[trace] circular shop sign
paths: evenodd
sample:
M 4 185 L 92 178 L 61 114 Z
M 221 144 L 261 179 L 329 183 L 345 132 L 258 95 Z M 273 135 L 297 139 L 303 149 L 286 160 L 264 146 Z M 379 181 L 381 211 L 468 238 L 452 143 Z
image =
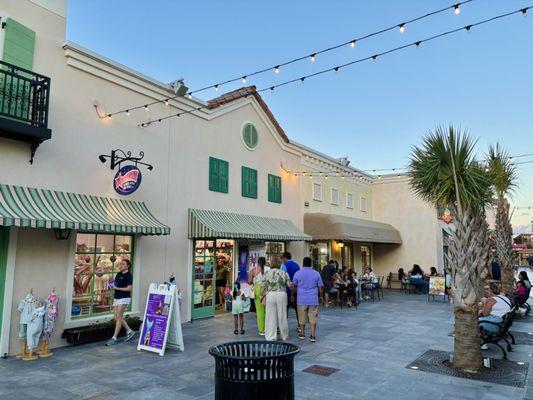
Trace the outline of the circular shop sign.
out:
M 127 195 L 131 194 L 137 190 L 141 183 L 142 177 L 141 171 L 137 167 L 133 165 L 128 165 L 121 168 L 116 174 L 113 181 L 113 185 L 116 192 L 121 195 Z

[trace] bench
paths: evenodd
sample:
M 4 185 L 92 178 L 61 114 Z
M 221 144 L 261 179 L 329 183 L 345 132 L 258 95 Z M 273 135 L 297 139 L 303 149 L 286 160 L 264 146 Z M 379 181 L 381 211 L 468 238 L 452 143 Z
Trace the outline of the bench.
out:
M 480 332 L 482 341 L 481 346 L 488 344 L 493 344 L 498 346 L 502 351 L 503 355 L 503 359 L 507 359 L 507 353 L 506 351 L 499 342 L 503 340 L 507 345 L 507 351 L 512 351 L 511 343 L 516 344 L 514 336 L 509 332 L 510 327 L 511 327 L 514 320 L 515 314 L 517 308 L 515 306 L 513 309 L 502 317 L 503 322 L 498 323 L 486 321 L 481 322 L 484 324 L 489 324 L 496 325 L 499 329 L 497 333 L 489 332 L 480 326 Z

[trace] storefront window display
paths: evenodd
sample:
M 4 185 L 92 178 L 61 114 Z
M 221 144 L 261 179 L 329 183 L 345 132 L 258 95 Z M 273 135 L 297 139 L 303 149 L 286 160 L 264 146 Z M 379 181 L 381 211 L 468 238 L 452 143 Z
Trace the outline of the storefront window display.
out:
M 323 267 L 327 265 L 329 259 L 328 242 L 316 242 L 309 245 L 309 256 L 311 257 L 313 264 L 313 268 L 320 271 Z
M 73 294 L 71 312 L 73 318 L 80 318 L 109 313 L 112 311 L 113 294 L 108 284 L 118 272 L 118 266 L 123 259 L 133 260 L 133 237 L 128 235 L 78 233 L 76 239 L 76 248 L 73 285 Z
M 193 316 L 193 318 L 199 318 L 214 315 L 216 305 L 224 305 L 224 292 L 228 284 L 231 284 L 233 273 L 233 257 L 234 241 L 227 239 L 219 239 L 215 240 L 195 240 L 194 245 Z

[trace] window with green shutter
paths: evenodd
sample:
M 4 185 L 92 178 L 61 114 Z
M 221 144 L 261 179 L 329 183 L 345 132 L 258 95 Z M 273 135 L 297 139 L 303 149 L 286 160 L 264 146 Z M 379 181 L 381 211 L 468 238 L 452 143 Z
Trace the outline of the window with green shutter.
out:
M 281 181 L 281 177 L 269 174 L 268 177 L 268 200 L 269 202 L 280 203 L 282 202 L 282 194 Z
M 247 123 L 243 126 L 242 131 L 242 137 L 245 144 L 248 149 L 252 150 L 256 148 L 258 143 L 258 134 L 257 130 L 253 124 L 251 123 Z
M 229 164 L 227 161 L 211 157 L 210 156 L 209 161 L 209 190 L 224 193 L 228 193 L 229 171 Z
M 12 64 L 25 69 L 31 70 L 33 66 L 33 62 L 36 36 L 35 32 L 14 20 L 7 17 L 5 28 L 4 45 L 2 61 Z M 27 119 L 29 114 L 29 97 L 30 83 L 26 81 L 18 79 L 8 76 L 5 83 L 1 78 L 0 82 L 0 109 L 3 113 L 12 115 L 23 119 Z M 3 93 L 5 88 L 6 93 Z
M 242 196 L 250 198 L 257 199 L 257 170 L 249 168 L 242 166 Z

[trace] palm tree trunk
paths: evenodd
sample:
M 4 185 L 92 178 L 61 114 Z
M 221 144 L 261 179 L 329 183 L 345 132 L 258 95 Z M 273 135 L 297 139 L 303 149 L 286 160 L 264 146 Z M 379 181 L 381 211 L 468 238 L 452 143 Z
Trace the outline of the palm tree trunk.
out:
M 462 307 L 455 307 L 454 311 L 455 315 L 455 335 L 453 365 L 467 372 L 477 372 L 483 364 L 482 354 L 480 348 L 481 343 L 480 338 L 480 334 L 477 316 L 477 308 L 471 307 L 467 309 Z
M 509 212 L 510 206 L 507 200 L 503 197 L 498 199 L 496 214 L 495 228 L 496 240 L 496 248 L 499 260 L 501 271 L 501 278 L 502 292 L 508 296 L 512 296 L 514 285 L 514 273 L 512 263 L 512 225 L 511 225 Z
M 478 304 L 480 300 L 480 291 L 482 283 L 481 276 L 488 263 L 490 248 L 488 233 L 488 228 L 484 215 L 469 208 L 465 208 L 461 214 L 455 209 L 455 231 L 451 236 L 449 251 L 449 258 L 452 275 L 452 293 L 455 309 L 455 328 L 454 365 L 463 370 L 471 372 L 477 372 L 482 367 L 482 356 L 480 348 L 480 336 L 477 318 Z

